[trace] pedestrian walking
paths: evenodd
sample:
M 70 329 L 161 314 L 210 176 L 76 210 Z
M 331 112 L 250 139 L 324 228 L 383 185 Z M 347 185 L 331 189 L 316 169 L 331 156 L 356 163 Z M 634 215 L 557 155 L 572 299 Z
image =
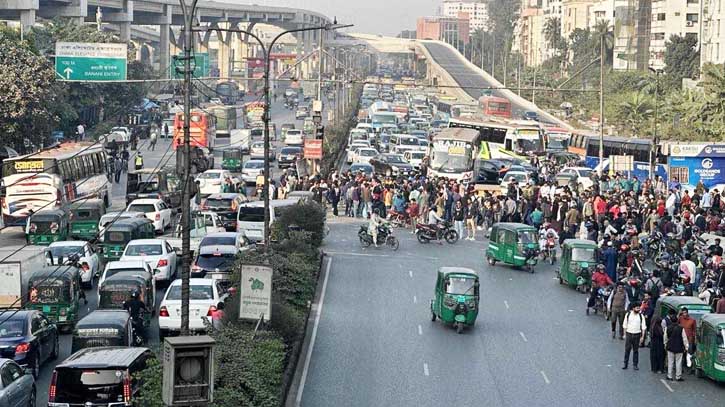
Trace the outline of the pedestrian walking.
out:
M 627 369 L 629 360 L 630 353 L 633 353 L 632 358 L 634 370 L 639 370 L 638 366 L 639 358 L 639 347 L 643 345 L 645 333 L 646 333 L 646 322 L 644 317 L 640 312 L 640 303 L 634 303 L 631 310 L 626 315 L 624 319 L 625 343 L 625 348 L 624 363 L 622 369 Z
M 153 151 L 155 150 L 155 146 L 157 141 L 157 133 L 156 131 L 152 131 L 150 135 L 150 150 Z
M 115 183 L 119 183 L 121 174 L 122 172 L 122 161 L 118 155 L 114 159 Z
M 78 142 L 79 141 L 83 141 L 85 136 L 85 128 L 83 124 L 81 122 L 77 127 Z
M 683 381 L 682 374 L 682 363 L 684 352 L 689 346 L 688 339 L 685 331 L 679 323 L 673 309 L 668 316 L 670 320 L 664 335 L 665 347 L 667 351 L 667 362 L 668 366 L 667 375 L 667 380 L 672 381 L 674 372 L 674 380 Z

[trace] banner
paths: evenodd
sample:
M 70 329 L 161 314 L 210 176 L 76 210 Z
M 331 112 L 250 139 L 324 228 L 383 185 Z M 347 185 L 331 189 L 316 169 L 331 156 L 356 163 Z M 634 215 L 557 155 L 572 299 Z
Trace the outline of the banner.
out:
M 269 321 L 271 316 L 272 277 L 273 271 L 271 267 L 255 265 L 242 265 L 240 291 L 240 319 L 258 320 L 263 315 L 264 321 Z
M 711 189 L 716 188 L 722 191 L 725 185 L 725 157 L 719 157 L 713 156 L 711 157 L 669 157 L 669 164 L 670 168 L 669 175 L 670 181 L 676 176 L 685 190 L 692 190 L 701 181 L 706 188 Z

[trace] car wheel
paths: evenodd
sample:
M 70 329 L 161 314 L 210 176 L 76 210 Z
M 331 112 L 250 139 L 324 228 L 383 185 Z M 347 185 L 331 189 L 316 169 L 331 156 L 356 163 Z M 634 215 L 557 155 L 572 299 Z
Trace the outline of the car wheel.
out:
M 36 407 L 36 389 L 33 385 L 33 387 L 30 394 L 28 405 L 28 407 Z
M 49 358 L 52 360 L 58 359 L 57 358 L 59 354 L 59 337 L 56 335 L 54 347 L 52 352 Z

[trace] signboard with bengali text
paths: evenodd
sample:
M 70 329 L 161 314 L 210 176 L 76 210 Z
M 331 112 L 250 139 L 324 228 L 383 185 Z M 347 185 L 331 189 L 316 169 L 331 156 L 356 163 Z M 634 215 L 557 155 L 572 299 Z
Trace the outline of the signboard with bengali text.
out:
M 322 159 L 323 153 L 323 140 L 306 139 L 304 143 L 304 159 Z
M 127 79 L 127 43 L 91 43 L 57 42 L 55 52 L 55 65 L 56 77 L 65 81 L 79 81 L 98 82 L 123 81 Z
M 240 319 L 259 320 L 263 314 L 264 321 L 269 321 L 271 317 L 272 276 L 273 272 L 271 267 L 256 265 L 242 265 L 241 273 L 240 296 Z

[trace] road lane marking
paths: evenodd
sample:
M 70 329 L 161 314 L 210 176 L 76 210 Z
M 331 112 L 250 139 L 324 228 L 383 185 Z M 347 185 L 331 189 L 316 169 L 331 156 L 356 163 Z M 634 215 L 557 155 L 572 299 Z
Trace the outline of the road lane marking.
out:
M 660 379 L 660 380 L 665 387 L 671 392 L 674 393 L 674 389 L 663 379 Z
M 418 331 L 419 335 L 422 335 L 422 326 L 420 325 L 418 325 Z
M 425 363 L 423 365 L 424 370 L 424 374 L 425 376 L 429 376 L 429 370 L 428 365 L 429 364 Z
M 439 257 L 414 256 L 408 255 L 397 255 L 395 256 L 383 254 L 354 253 L 350 252 L 330 251 L 326 251 L 327 255 L 348 256 L 371 257 L 394 258 L 398 259 L 402 258 L 406 258 L 426 260 L 439 260 Z
M 409 275 L 411 279 L 413 277 L 413 273 L 412 270 L 409 270 Z
M 330 257 L 326 268 L 319 305 L 315 318 L 313 329 L 311 336 L 310 343 L 306 356 L 295 404 L 296 406 L 300 406 L 304 388 L 314 346 L 318 329 L 320 318 L 322 312 L 328 279 L 333 258 Z
M 519 333 L 522 338 L 524 342 L 528 342 L 527 338 L 526 337 L 523 332 L 520 331 Z
M 510 309 L 510 308 L 508 303 L 505 299 L 504 302 L 506 309 Z
M 547 376 L 545 372 L 543 370 L 541 371 L 540 372 L 546 384 L 550 384 L 550 381 Z
M 417 303 L 417 296 L 414 296 L 413 298 L 413 302 L 416 303 Z

